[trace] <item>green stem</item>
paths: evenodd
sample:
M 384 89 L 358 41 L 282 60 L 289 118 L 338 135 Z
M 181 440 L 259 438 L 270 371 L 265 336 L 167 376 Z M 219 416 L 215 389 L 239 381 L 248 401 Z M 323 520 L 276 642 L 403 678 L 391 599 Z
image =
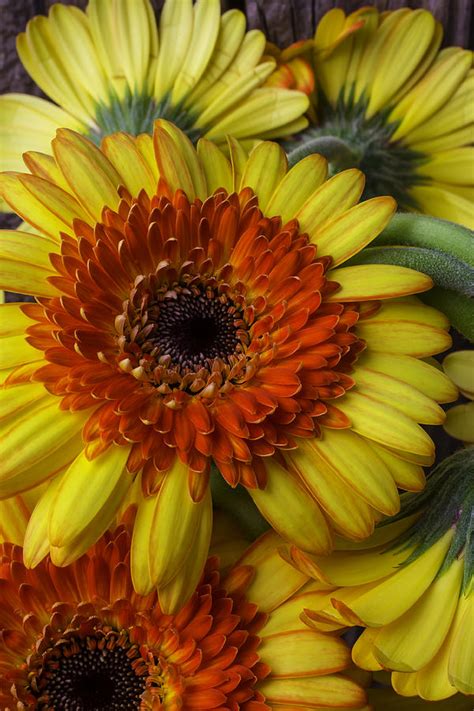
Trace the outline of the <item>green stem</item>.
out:
M 308 155 L 316 153 L 323 155 L 328 161 L 336 166 L 338 171 L 350 167 L 358 166 L 360 157 L 345 141 L 337 137 L 324 135 L 307 141 L 292 150 L 288 154 L 288 162 L 291 167 Z
M 240 485 L 234 489 L 228 485 L 214 464 L 211 469 L 211 477 L 210 481 L 213 503 L 214 506 L 220 509 L 234 518 L 244 532 L 253 540 L 268 530 L 270 527 L 268 523 L 261 515 L 244 487 Z

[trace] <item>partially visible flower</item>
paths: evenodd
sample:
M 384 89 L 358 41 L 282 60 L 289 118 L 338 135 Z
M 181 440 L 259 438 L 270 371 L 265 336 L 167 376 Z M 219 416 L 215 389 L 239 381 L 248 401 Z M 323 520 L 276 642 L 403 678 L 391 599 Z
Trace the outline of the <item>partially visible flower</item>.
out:
M 369 704 L 368 708 L 372 711 L 472 711 L 472 702 L 465 696 L 459 693 L 446 699 L 438 701 L 426 701 L 418 697 L 404 697 L 399 695 L 391 688 L 374 687 L 367 689 Z
M 443 369 L 459 389 L 462 395 L 467 398 L 471 402 L 456 405 L 448 410 L 446 420 L 443 426 L 447 433 L 454 438 L 464 441 L 465 444 L 474 444 L 474 351 L 463 350 L 449 354 L 443 361 Z
M 253 545 L 223 580 L 219 574 L 218 558 L 209 558 L 202 578 L 187 604 L 174 615 L 164 614 L 155 592 L 145 596 L 134 593 L 130 573 L 130 536 L 125 526 L 119 526 L 114 533 L 107 532 L 78 562 L 61 569 L 44 559 L 33 572 L 24 567 L 21 548 L 8 543 L 0 545 L 0 702 L 2 709 L 107 709 L 111 711 L 182 710 L 282 711 L 294 708 L 355 708 L 365 704 L 365 693 L 354 681 L 339 673 L 349 667 L 350 653 L 342 640 L 308 629 L 298 618 L 305 596 L 299 601 L 299 591 L 308 579 L 287 565 L 277 554 L 274 534 L 267 535 Z
M 230 139 L 231 160 L 204 138 L 196 151 L 187 137 L 170 122 L 157 121 L 154 136 L 118 134 L 105 138 L 102 151 L 77 133 L 61 129 L 53 142 L 54 157 L 32 152 L 24 155 L 32 174 L 6 173 L 0 177 L 4 198 L 38 233 L 4 231 L 0 237 L 1 286 L 37 296 L 37 304 L 1 304 L 2 340 L 0 367 L 6 386 L 0 393 L 5 441 L 0 482 L 0 498 L 9 498 L 49 479 L 50 485 L 33 512 L 25 544 L 27 564 L 34 566 L 49 549 L 55 564 L 66 565 L 82 555 L 109 527 L 134 481 L 141 487 L 132 545 L 132 577 L 140 593 L 167 586 L 180 575 L 198 580 L 207 556 L 212 524 L 210 469 L 214 464 L 230 486 L 244 485 L 267 520 L 287 539 L 311 553 L 329 552 L 334 531 L 359 540 L 371 534 L 378 517 L 399 511 L 398 487 L 418 491 L 424 486 L 423 468 L 434 459 L 434 444 L 418 423 L 435 424 L 444 421 L 444 411 L 436 404 L 456 397 L 456 390 L 445 375 L 420 359 L 450 347 L 446 317 L 410 295 L 430 288 L 432 280 L 416 271 L 389 265 L 341 266 L 380 233 L 396 208 L 393 199 L 382 197 L 357 204 L 365 182 L 362 173 L 352 169 L 326 181 L 327 163 L 321 156 L 310 156 L 288 172 L 284 152 L 277 144 L 261 142 L 248 156 L 240 144 Z
M 369 670 L 392 669 L 392 685 L 403 696 L 418 696 L 433 701 L 452 697 L 458 692 L 469 695 L 474 693 L 474 637 L 471 632 L 474 609 L 474 557 L 472 524 L 474 515 L 474 447 L 460 451 L 442 462 L 432 474 L 423 493 L 403 496 L 401 514 L 380 524 L 372 537 L 362 544 L 339 543 L 337 551 L 328 557 L 313 557 L 294 549 L 288 554 L 300 571 L 312 575 L 328 590 L 318 605 L 306 610 L 305 619 L 312 628 L 323 630 L 336 630 L 348 625 L 362 625 L 366 627 L 353 648 L 353 660 L 359 667 Z
M 22 152 L 29 150 L 48 152 L 57 127 L 72 128 L 99 143 L 103 137 L 119 130 L 135 135 L 152 131 L 154 119 L 161 117 L 172 120 L 194 140 L 203 135 L 221 144 L 229 133 L 250 143 L 256 139 L 287 135 L 308 125 L 303 115 L 309 104 L 306 96 L 298 92 L 262 86 L 275 67 L 275 59 L 264 57 L 265 35 L 257 30 L 246 32 L 245 14 L 235 9 L 221 15 L 218 0 L 165 0 L 158 27 L 150 0 L 120 0 L 116 2 L 90 1 L 85 11 L 59 3 L 52 6 L 48 17 L 34 17 L 17 40 L 18 53 L 25 68 L 38 85 L 55 103 L 29 95 L 9 94 L 0 97 L 0 170 L 22 170 Z
M 299 135 L 289 147 L 298 147 L 325 136 L 338 137 L 346 146 L 332 162 L 333 171 L 351 165 L 360 167 L 367 176 L 366 196 L 389 194 L 394 196 L 402 209 L 422 212 L 470 226 L 474 225 L 473 195 L 474 175 L 472 168 L 474 157 L 474 73 L 472 69 L 472 52 L 454 46 L 440 50 L 443 28 L 428 11 L 405 8 L 383 13 L 372 7 L 364 7 L 346 17 L 342 9 L 334 8 L 323 17 L 316 29 L 312 62 L 317 90 L 318 115 L 316 124 Z

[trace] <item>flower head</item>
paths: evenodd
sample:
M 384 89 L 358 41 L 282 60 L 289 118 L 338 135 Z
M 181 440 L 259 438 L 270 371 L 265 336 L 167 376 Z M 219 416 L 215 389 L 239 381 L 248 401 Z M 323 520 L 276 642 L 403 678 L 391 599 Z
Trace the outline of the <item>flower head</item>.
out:
M 318 118 L 315 126 L 304 132 L 288 147 L 297 147 L 328 136 L 341 139 L 346 147 L 334 152 L 332 166 L 335 171 L 350 165 L 361 167 L 367 177 L 366 196 L 389 194 L 394 196 L 402 209 L 418 211 L 473 226 L 472 198 L 473 176 L 474 77 L 472 70 L 472 52 L 453 47 L 440 50 L 443 28 L 428 11 L 405 8 L 383 13 L 372 7 L 364 7 L 347 16 L 339 8 L 330 10 L 317 25 L 312 61 L 317 89 Z M 270 78 L 272 85 L 285 85 Z
M 457 395 L 448 378 L 419 359 L 449 347 L 446 318 L 409 295 L 430 288 L 431 279 L 410 269 L 382 265 L 341 267 L 342 263 L 372 240 L 386 224 L 395 208 L 392 198 L 380 197 L 357 205 L 364 177 L 354 169 L 326 181 L 326 161 L 313 155 L 288 172 L 284 152 L 274 143 L 260 143 L 248 157 L 238 143 L 230 141 L 231 163 L 212 143 L 202 140 L 197 151 L 174 125 L 159 120 L 153 142 L 145 134 L 135 140 L 123 133 L 105 139 L 103 151 L 76 133 L 61 129 L 53 143 L 54 158 L 40 154 L 26 154 L 32 174 L 4 174 L 1 179 L 5 199 L 38 233 L 4 232 L 0 250 L 5 286 L 36 295 L 36 304 L 1 306 L 4 325 L 3 362 L 6 443 L 0 495 L 7 498 L 49 479 L 51 484 L 36 507 L 25 546 L 29 565 L 50 549 L 54 563 L 65 565 L 83 553 L 109 526 L 135 478 L 140 478 L 142 492 L 132 548 L 132 575 L 141 592 L 169 584 L 185 569 L 198 579 L 207 554 L 212 510 L 208 482 L 212 462 L 230 486 L 245 485 L 263 514 L 282 535 L 313 554 L 330 551 L 333 529 L 360 540 L 371 533 L 379 512 L 394 514 L 399 508 L 398 486 L 412 490 L 423 488 L 423 466 L 433 463 L 434 444 L 418 423 L 441 423 L 445 415 L 437 403 Z
M 469 695 L 474 693 L 474 678 L 472 665 L 473 639 L 470 633 L 474 602 L 473 587 L 474 563 L 472 529 L 474 510 L 474 451 L 472 447 L 458 452 L 442 462 L 432 474 L 423 493 L 403 496 L 401 514 L 383 522 L 366 542 L 357 545 L 340 542 L 338 551 L 326 558 L 309 556 L 296 550 L 290 552 L 293 561 L 301 571 L 316 577 L 326 589 L 316 609 L 306 611 L 306 621 L 313 628 L 328 631 L 355 624 L 367 627 L 353 647 L 353 660 L 360 667 L 370 670 L 392 669 L 392 685 L 403 696 L 418 696 L 431 701 L 448 698 L 458 693 Z
M 8 543 L 0 545 L 0 588 L 3 596 L 0 611 L 0 702 L 3 708 L 48 710 L 62 708 L 178 711 L 225 709 L 252 711 L 290 708 L 293 703 L 342 708 L 364 706 L 365 693 L 354 681 L 338 673 L 348 667 L 350 655 L 343 641 L 308 629 L 297 617 L 309 593 L 300 591 L 307 579 L 289 566 L 277 555 L 273 533 L 254 544 L 222 580 L 217 558 L 209 558 L 203 576 L 188 602 L 173 615 L 163 613 L 155 592 L 143 597 L 133 591 L 129 568 L 130 539 L 126 526 L 122 525 L 99 540 L 80 560 L 64 568 L 57 568 L 46 558 L 32 571 L 24 567 L 21 548 Z
M 244 13 L 233 9 L 221 15 L 220 0 L 165 0 L 157 26 L 150 0 L 121 0 L 115 3 L 90 0 L 85 11 L 59 3 L 52 6 L 48 17 L 34 17 L 17 40 L 18 53 L 25 68 L 37 84 L 55 103 L 32 96 L 10 93 L 0 98 L 1 170 L 22 170 L 21 154 L 28 149 L 48 152 L 56 128 L 71 128 L 99 143 L 103 137 L 119 130 L 135 135 L 152 131 L 155 118 L 164 117 L 181 127 L 194 140 L 203 135 L 222 144 L 228 133 L 252 143 L 255 139 L 287 135 L 308 125 L 303 115 L 308 105 L 307 97 L 301 92 L 263 86 L 264 81 L 275 68 L 275 59 L 264 56 L 265 36 L 258 30 L 246 31 Z

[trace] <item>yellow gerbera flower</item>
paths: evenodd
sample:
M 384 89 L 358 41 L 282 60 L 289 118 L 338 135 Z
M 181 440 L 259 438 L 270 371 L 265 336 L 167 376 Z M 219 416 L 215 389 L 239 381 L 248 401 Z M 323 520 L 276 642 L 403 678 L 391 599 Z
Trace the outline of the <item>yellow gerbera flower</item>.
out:
M 163 117 L 173 121 L 193 139 L 204 136 L 223 143 L 227 133 L 250 142 L 257 138 L 284 136 L 308 124 L 303 115 L 308 105 L 307 97 L 299 92 L 261 86 L 275 67 L 275 59 L 264 57 L 265 37 L 261 31 L 246 32 L 245 14 L 235 9 L 220 15 L 220 0 L 165 0 L 158 28 L 150 0 L 91 0 L 85 11 L 59 3 L 52 6 L 48 17 L 34 17 L 17 40 L 18 53 L 25 68 L 37 84 L 56 104 L 30 95 L 8 94 L 0 97 L 0 170 L 22 170 L 21 154 L 28 149 L 48 152 L 57 127 L 71 128 L 99 143 L 103 137 L 121 129 L 133 135 L 152 131 L 154 119 Z
M 450 436 L 463 441 L 467 444 L 474 444 L 474 351 L 463 350 L 449 354 L 443 361 L 443 369 L 460 390 L 461 394 L 467 398 L 470 402 L 457 405 L 449 409 L 446 420 L 443 426 L 446 431 Z
M 329 146 L 333 170 L 357 165 L 367 175 L 366 196 L 389 194 L 394 196 L 402 209 L 419 211 L 470 226 L 474 226 L 474 147 L 474 73 L 472 69 L 472 52 L 454 47 L 440 49 L 443 28 L 428 11 L 405 8 L 383 13 L 372 7 L 364 7 L 346 16 L 342 9 L 332 9 L 322 18 L 316 29 L 312 59 L 318 91 L 318 124 L 302 133 L 292 147 L 307 144 L 315 138 L 320 145 L 323 136 L 340 139 Z
M 306 612 L 306 622 L 318 630 L 335 630 L 347 625 L 363 625 L 367 628 L 353 647 L 353 660 L 360 667 L 368 670 L 391 669 L 394 690 L 404 696 L 419 696 L 428 700 L 442 700 L 460 692 L 467 695 L 474 694 L 474 637 L 471 633 L 474 608 L 473 580 L 474 566 L 472 523 L 474 512 L 474 448 L 470 447 L 443 461 L 432 474 L 423 493 L 403 496 L 402 514 L 379 525 L 372 537 L 362 544 L 339 543 L 337 551 L 328 557 L 314 557 L 293 549 L 289 555 L 298 569 L 319 579 L 322 590 L 318 604 Z
M 209 558 L 203 575 L 187 603 L 173 615 L 165 614 L 155 592 L 145 597 L 134 593 L 130 573 L 130 535 L 124 524 L 107 533 L 77 562 L 59 570 L 46 559 L 32 572 L 23 566 L 21 548 L 8 543 L 0 546 L 2 603 L 0 610 L 0 701 L 2 709 L 102 709 L 135 711 L 208 711 L 226 709 L 237 711 L 286 711 L 293 708 L 366 708 L 363 688 L 343 674 L 350 662 L 350 653 L 342 640 L 310 630 L 298 618 L 306 596 L 298 593 L 307 579 L 280 559 L 271 533 L 254 544 L 225 576 L 220 574 L 218 558 Z
M 445 375 L 420 359 L 449 347 L 446 317 L 409 295 L 430 288 L 430 278 L 407 268 L 379 265 L 344 267 L 340 266 L 380 233 L 396 208 L 392 197 L 379 197 L 357 205 L 365 179 L 354 169 L 326 181 L 327 161 L 314 154 L 287 172 L 285 153 L 276 143 L 261 143 L 247 156 L 237 142 L 230 140 L 231 161 L 213 144 L 202 138 L 196 151 L 187 137 L 170 122 L 157 121 L 154 136 L 131 137 L 121 133 L 105 138 L 102 151 L 77 133 L 61 129 L 53 143 L 54 158 L 38 153 L 24 154 L 32 174 L 2 174 L 0 184 L 5 200 L 39 233 L 3 232 L 0 240 L 1 286 L 37 296 L 37 304 L 2 304 L 2 402 L 5 443 L 0 498 L 11 497 L 48 479 L 52 482 L 34 510 L 26 541 L 27 563 L 34 566 L 50 548 L 53 561 L 61 566 L 77 558 L 108 528 L 135 478 L 141 476 L 142 496 L 132 542 L 132 573 L 139 592 L 168 584 L 176 575 L 198 577 L 207 555 L 211 525 L 210 466 L 213 462 L 230 486 L 244 485 L 265 517 L 287 539 L 313 554 L 330 552 L 333 529 L 360 540 L 369 535 L 380 515 L 399 511 L 398 486 L 412 491 L 424 488 L 423 466 L 433 463 L 434 444 L 418 423 L 437 424 L 445 419 L 437 403 L 455 398 L 457 391 Z

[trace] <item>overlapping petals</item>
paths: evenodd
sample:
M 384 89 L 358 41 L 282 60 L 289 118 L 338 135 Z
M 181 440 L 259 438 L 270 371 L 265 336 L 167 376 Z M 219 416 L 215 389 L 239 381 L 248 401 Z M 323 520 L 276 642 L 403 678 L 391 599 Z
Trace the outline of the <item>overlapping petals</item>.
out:
M 300 136 L 302 141 L 327 135 L 343 139 L 352 152 L 349 165 L 358 165 L 367 174 L 369 194 L 392 193 L 403 209 L 416 210 L 473 227 L 473 202 L 474 81 L 472 52 L 455 47 L 441 48 L 443 28 L 427 10 L 403 8 L 383 14 L 373 7 L 363 7 L 346 16 L 343 10 L 335 8 L 326 13 L 316 28 L 312 55 L 303 44 L 299 49 L 305 56 L 295 58 L 298 48 L 297 44 L 285 50 L 291 58 L 270 77 L 270 83 L 281 86 L 292 85 L 284 76 L 286 71 L 297 81 L 298 70 L 295 59 L 312 63 L 317 91 L 318 116 L 311 117 L 316 126 Z
M 164 117 L 181 126 L 194 140 L 203 135 L 223 144 L 227 132 L 252 143 L 255 139 L 287 135 L 308 125 L 304 113 L 309 103 L 304 93 L 262 85 L 276 65 L 272 58 L 264 56 L 265 38 L 261 31 L 247 31 L 244 13 L 233 9 L 221 15 L 219 0 L 166 0 L 157 23 L 150 0 L 122 0 L 115 2 L 90 1 L 85 11 L 59 3 L 52 6 L 48 17 L 34 17 L 16 42 L 22 64 L 37 84 L 54 103 L 34 96 L 7 94 L 0 98 L 0 170 L 22 170 L 22 152 L 29 150 L 48 152 L 57 127 L 71 128 L 99 142 L 102 137 L 121 129 L 133 135 L 152 131 L 154 119 Z
M 321 586 L 320 598 L 305 611 L 304 619 L 312 629 L 329 631 L 360 624 L 366 627 L 353 648 L 353 660 L 361 668 L 375 671 L 383 669 L 392 670 L 392 684 L 397 693 L 409 697 L 417 695 L 431 701 L 449 698 L 457 694 L 473 695 L 474 681 L 470 660 L 472 656 L 472 637 L 470 630 L 473 611 L 473 557 L 471 532 L 473 508 L 472 482 L 474 453 L 471 447 L 443 461 L 432 475 L 424 492 L 416 496 L 405 495 L 402 514 L 380 525 L 372 537 L 362 544 L 339 543 L 337 551 L 327 558 L 310 556 L 294 549 L 287 554 L 299 570 L 316 578 Z
M 0 492 L 5 499 L 48 480 L 52 482 L 33 513 L 26 546 L 28 564 L 35 565 L 49 546 L 54 563 L 65 565 L 80 556 L 109 527 L 135 478 L 140 478 L 142 492 L 132 548 L 132 576 L 141 593 L 172 585 L 178 600 L 186 593 L 177 573 L 196 584 L 207 556 L 212 514 L 208 480 L 212 461 L 230 486 L 245 485 L 263 514 L 285 538 L 313 554 L 331 550 L 333 530 L 359 540 L 370 534 L 380 513 L 393 514 L 399 509 L 398 487 L 419 491 L 423 486 L 423 466 L 433 462 L 434 445 L 418 423 L 437 424 L 445 418 L 438 405 L 457 396 L 448 378 L 420 359 L 449 347 L 446 318 L 411 295 L 430 288 L 430 279 L 413 270 L 389 266 L 340 267 L 383 229 L 394 209 L 393 199 L 381 197 L 358 204 L 364 177 L 354 169 L 326 180 L 326 161 L 311 155 L 288 172 L 284 153 L 276 144 L 262 143 L 248 155 L 234 139 L 229 140 L 230 160 L 211 143 L 203 139 L 196 150 L 175 126 L 160 120 L 153 137 L 119 134 L 105 139 L 102 151 L 77 133 L 61 129 L 53 143 L 54 158 L 36 152 L 25 155 L 30 174 L 5 173 L 1 180 L 4 197 L 37 233 L 3 232 L 0 249 L 4 286 L 37 296 L 35 305 L 2 305 L 5 456 Z
M 33 571 L 24 568 L 21 548 L 7 543 L 0 548 L 0 586 L 3 601 L 0 612 L 0 700 L 3 708 L 49 709 L 90 703 L 93 692 L 95 702 L 113 710 L 129 708 L 195 711 L 228 708 L 238 711 L 265 711 L 288 708 L 294 704 L 335 708 L 361 708 L 365 701 L 364 691 L 349 678 L 339 673 L 348 667 L 349 652 L 342 640 L 310 630 L 297 617 L 305 598 L 298 594 L 307 579 L 280 559 L 271 533 L 254 544 L 222 580 L 216 557 L 208 560 L 204 574 L 190 600 L 174 616 L 163 613 L 155 592 L 143 597 L 133 591 L 129 568 L 130 538 L 126 524 L 107 534 L 77 562 L 59 570 L 47 558 Z

